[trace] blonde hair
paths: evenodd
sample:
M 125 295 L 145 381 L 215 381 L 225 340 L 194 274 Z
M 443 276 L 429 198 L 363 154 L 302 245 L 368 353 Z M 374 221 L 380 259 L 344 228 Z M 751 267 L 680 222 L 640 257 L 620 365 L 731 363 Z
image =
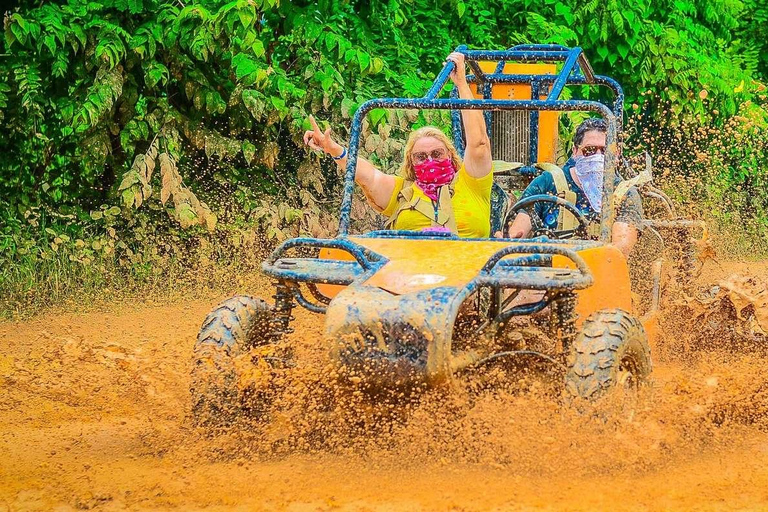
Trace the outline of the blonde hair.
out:
M 404 155 L 404 159 L 400 168 L 399 173 L 406 181 L 415 181 L 416 176 L 411 157 L 415 143 L 420 139 L 426 137 L 431 137 L 437 139 L 445 145 L 456 169 L 458 171 L 462 164 L 461 159 L 455 147 L 450 139 L 439 129 L 433 126 L 425 126 L 412 132 L 409 136 L 405 146 Z

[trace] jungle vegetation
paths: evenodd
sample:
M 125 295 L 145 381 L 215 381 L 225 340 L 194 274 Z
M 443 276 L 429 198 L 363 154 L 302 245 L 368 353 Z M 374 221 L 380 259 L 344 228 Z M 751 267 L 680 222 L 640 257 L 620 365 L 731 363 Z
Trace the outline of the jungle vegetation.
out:
M 216 267 L 229 283 L 258 264 L 259 247 L 298 233 L 331 235 L 341 182 L 334 166 L 303 149 L 300 139 L 309 112 L 331 125 L 340 139 L 346 137 L 350 115 L 362 101 L 377 96 L 421 96 L 449 52 L 462 43 L 474 48 L 503 48 L 522 43 L 555 43 L 584 48 L 596 72 L 615 77 L 625 88 L 628 125 L 634 126 L 628 146 L 649 147 L 666 169 L 661 185 L 698 216 L 709 219 L 740 238 L 740 246 L 754 253 L 768 226 L 768 115 L 765 108 L 768 68 L 768 6 L 761 0 L 243 0 L 22 0 L 4 13 L 4 31 L 0 51 L 0 310 L 20 312 L 88 291 L 162 288 L 175 279 L 211 282 Z M 415 124 L 436 121 L 418 113 L 374 111 L 368 119 L 366 153 L 385 165 L 400 158 L 403 134 Z M 369 214 L 363 207 L 354 213 L 359 221 Z

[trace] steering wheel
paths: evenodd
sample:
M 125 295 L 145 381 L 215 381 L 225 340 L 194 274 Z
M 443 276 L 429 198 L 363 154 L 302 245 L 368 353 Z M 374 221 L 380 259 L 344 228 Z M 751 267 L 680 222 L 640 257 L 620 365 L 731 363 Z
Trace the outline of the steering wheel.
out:
M 525 211 L 529 216 L 531 220 L 532 230 L 532 237 L 545 236 L 551 239 L 569 239 L 575 237 L 587 237 L 587 227 L 589 222 L 575 205 L 559 197 L 547 194 L 538 194 L 520 200 L 514 205 L 510 209 L 505 218 L 503 226 L 506 232 L 520 211 Z M 578 223 L 577 228 L 570 230 L 554 230 L 547 227 L 536 213 L 533 206 L 538 203 L 547 203 L 564 208 L 574 215 Z

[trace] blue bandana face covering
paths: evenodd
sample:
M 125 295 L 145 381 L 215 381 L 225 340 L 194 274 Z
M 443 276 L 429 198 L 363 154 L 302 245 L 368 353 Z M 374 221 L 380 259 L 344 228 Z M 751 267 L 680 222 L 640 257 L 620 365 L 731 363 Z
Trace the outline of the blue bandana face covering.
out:
M 602 203 L 604 172 L 604 155 L 598 153 L 588 157 L 580 156 L 574 157 L 574 165 L 575 173 L 580 181 L 581 187 L 589 202 L 592 209 L 596 212 L 601 212 Z

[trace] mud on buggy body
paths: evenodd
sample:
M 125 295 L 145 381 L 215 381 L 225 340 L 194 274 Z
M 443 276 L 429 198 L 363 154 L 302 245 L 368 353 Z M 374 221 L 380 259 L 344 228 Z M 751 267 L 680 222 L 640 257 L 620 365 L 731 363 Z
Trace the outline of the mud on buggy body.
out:
M 274 306 L 250 297 L 238 297 L 223 303 L 206 318 L 196 348 L 196 368 L 205 367 L 221 373 L 213 394 L 210 383 L 192 380 L 195 404 L 217 412 L 239 393 L 229 360 L 247 354 L 254 364 L 284 366 L 290 354 L 281 352 L 280 338 L 289 330 L 292 308 L 298 305 L 325 316 L 325 337 L 334 360 L 344 372 L 371 386 L 432 385 L 451 381 L 458 372 L 502 357 L 531 356 L 566 367 L 565 388 L 575 397 L 592 398 L 617 385 L 636 385 L 648 377 L 651 367 L 648 332 L 634 310 L 628 263 L 620 251 L 608 244 L 614 216 L 613 198 L 617 139 L 623 108 L 623 94 L 618 83 L 607 77 L 595 75 L 581 49 L 550 45 L 521 45 L 506 51 L 477 51 L 459 47 L 474 73 L 468 77 L 480 97 L 469 100 L 438 97 L 455 64 L 448 62 L 422 99 L 373 99 L 360 106 L 353 119 L 338 236 L 334 239 L 298 238 L 285 241 L 263 265 L 263 271 L 277 281 Z M 604 191 L 599 240 L 517 239 L 462 239 L 450 234 L 381 230 L 357 236 L 348 234 L 356 163 L 363 119 L 373 108 L 451 109 L 456 147 L 464 152 L 459 109 L 485 109 L 489 128 L 500 126 L 491 116 L 515 111 L 527 113 L 529 121 L 526 165 L 517 168 L 518 177 L 535 174 L 535 160 L 550 151 L 539 135 L 539 114 L 572 111 L 591 111 L 605 118 L 608 123 Z M 503 343 L 501 336 L 513 318 L 531 315 L 549 307 L 551 321 L 549 334 L 560 348 L 554 353 L 542 353 Z M 558 99 L 566 85 L 605 85 L 615 93 L 611 106 L 595 101 Z M 456 323 L 464 306 L 480 294 L 490 297 L 479 320 L 459 338 Z M 494 185 L 492 225 L 495 231 L 506 221 L 506 194 L 498 184 Z M 526 84 L 530 99 L 515 99 L 494 95 L 494 86 Z M 539 62 L 563 63 L 559 73 L 533 74 L 513 65 Z M 525 289 L 543 292 L 542 298 L 531 304 L 516 304 L 514 298 Z M 206 356 L 213 349 L 224 355 L 224 361 Z M 495 147 L 499 137 L 490 136 Z

